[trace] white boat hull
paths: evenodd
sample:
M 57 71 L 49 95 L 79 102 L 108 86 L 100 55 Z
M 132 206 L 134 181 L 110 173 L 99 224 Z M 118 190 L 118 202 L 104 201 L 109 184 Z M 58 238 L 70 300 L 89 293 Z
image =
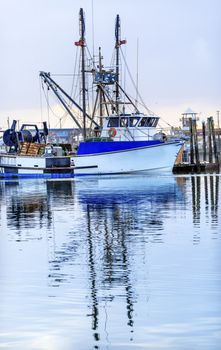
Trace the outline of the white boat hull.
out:
M 73 177 L 74 172 L 74 168 L 71 163 L 71 157 L 52 157 L 30 156 L 25 156 L 5 154 L 0 154 L 0 178 L 7 178 L 14 177 L 12 178 L 27 177 Z
M 55 157 L 49 158 L 12 155 L 0 155 L 0 178 L 13 176 L 14 177 L 34 176 L 39 177 L 59 177 L 87 175 L 117 174 L 156 171 L 172 171 L 172 169 L 178 153 L 182 145 L 181 141 L 180 142 L 164 143 L 161 144 L 111 152 L 98 153 L 74 156 L 71 160 L 69 157 Z
M 74 157 L 75 171 L 75 175 L 104 174 L 114 174 L 125 173 L 142 172 L 160 170 L 172 170 L 174 164 L 178 153 L 183 143 L 174 143 L 166 143 L 159 145 L 151 146 L 121 151 L 111 152 L 100 154 L 81 155 Z

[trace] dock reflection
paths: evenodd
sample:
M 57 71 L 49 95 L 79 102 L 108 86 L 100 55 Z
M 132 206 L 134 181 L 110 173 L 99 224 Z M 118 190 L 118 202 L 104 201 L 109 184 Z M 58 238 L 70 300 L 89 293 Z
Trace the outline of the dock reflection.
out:
M 195 176 L 191 176 L 192 198 L 192 206 L 193 224 L 199 227 L 201 223 L 202 217 L 205 216 L 208 223 L 210 219 L 212 226 L 216 227 L 218 224 L 219 217 L 218 213 L 220 192 L 219 188 L 220 176 L 218 175 L 207 175 L 201 176 L 197 175 Z
M 17 236 L 17 240 L 39 239 L 43 233 L 51 229 L 53 221 L 53 211 L 61 207 L 73 204 L 74 199 L 73 190 L 73 183 L 68 181 L 33 181 L 27 180 L 26 182 L 22 181 L 10 181 L 0 182 L 0 202 L 2 197 L 2 204 L 0 208 L 5 204 L 6 210 L 7 227 L 11 229 L 13 234 L 14 230 Z
M 2 184 L 2 186 L 4 189 L 4 196 L 6 208 L 7 227 L 11 230 L 10 236 L 13 241 L 15 233 L 17 242 L 21 240 L 40 239 L 42 233 L 41 229 L 46 226 L 48 228 L 50 227 L 52 220 L 52 211 L 47 198 L 46 187 L 44 183 L 21 183 L 17 181 L 7 181 Z M 36 227 L 40 228 L 39 229 L 38 234 L 33 237 L 29 230 Z

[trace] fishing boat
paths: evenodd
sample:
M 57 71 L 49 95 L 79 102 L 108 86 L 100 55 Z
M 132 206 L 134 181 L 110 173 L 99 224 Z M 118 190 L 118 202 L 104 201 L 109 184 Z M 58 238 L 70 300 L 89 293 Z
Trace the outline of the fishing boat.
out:
M 116 56 L 115 69 L 105 70 L 101 61 L 102 57 L 99 50 L 99 61 L 98 70 L 93 71 L 94 77 L 94 82 L 97 88 L 97 96 L 96 101 L 99 101 L 99 106 L 101 125 L 100 129 L 95 126 L 98 138 L 88 138 L 84 130 L 84 140 L 79 143 L 74 161 L 76 167 L 75 174 L 82 175 L 91 174 L 134 173 L 138 172 L 172 170 L 175 161 L 178 153 L 182 145 L 182 141 L 167 139 L 166 134 L 157 129 L 159 117 L 148 109 L 148 114 L 141 113 L 136 104 L 125 91 L 120 84 L 120 61 L 121 45 L 126 44 L 126 40 L 121 39 L 120 17 L 117 14 L 115 26 L 115 54 Z M 85 92 L 84 57 L 86 44 L 85 35 L 85 22 L 82 8 L 80 11 L 80 40 L 76 43 L 81 49 L 82 67 L 82 91 Z M 87 118 L 85 102 L 85 98 L 83 97 L 83 107 L 82 107 L 84 126 L 85 128 Z M 133 111 L 129 113 L 125 112 L 125 107 L 129 105 L 133 107 Z M 111 98 L 109 90 L 112 86 L 114 92 Z M 103 112 L 105 106 L 106 110 L 106 116 Z M 110 107 L 111 114 L 108 109 L 109 105 Z M 91 119 L 94 120 L 94 114 Z
M 120 84 L 120 61 L 121 45 L 125 45 L 126 41 L 121 39 L 120 17 L 117 14 L 115 26 L 115 66 L 105 70 L 102 61 L 101 49 L 99 47 L 99 64 L 91 69 L 92 74 L 97 93 L 92 115 L 88 115 L 86 108 L 86 91 L 87 91 L 85 74 L 87 70 L 85 67 L 85 51 L 87 46 L 85 38 L 85 22 L 83 9 L 80 9 L 80 39 L 75 44 L 81 51 L 81 77 L 82 105 L 80 106 L 53 80 L 49 73 L 41 72 L 40 74 L 49 89 L 53 91 L 69 113 L 77 125 L 81 127 L 75 117 L 59 94 L 60 93 L 68 97 L 72 104 L 82 112 L 83 120 L 82 132 L 83 136 L 83 140 L 79 143 L 73 161 L 75 166 L 74 175 L 80 175 L 111 174 L 134 173 L 138 172 L 172 170 L 175 161 L 178 153 L 183 143 L 181 140 L 168 139 L 166 135 L 162 130 L 158 128 L 158 123 L 160 118 L 148 109 L 148 114 L 141 113 L 137 105 L 129 96 Z M 95 122 L 95 112 L 97 108 L 99 112 L 100 123 Z M 125 108 L 129 106 L 134 110 L 128 113 Z M 94 123 L 94 129 L 87 127 L 87 120 L 92 126 Z
M 85 21 L 82 7 L 79 14 L 80 22 L 80 39 L 75 44 L 81 51 L 81 81 L 82 105 L 79 104 L 60 87 L 52 78 L 50 73 L 40 72 L 43 83 L 47 85 L 48 90 L 52 90 L 72 118 L 82 134 L 82 139 L 73 151 L 65 150 L 62 146 L 50 145 L 46 144 L 47 134 L 46 123 L 42 133 L 34 126 L 35 133 L 34 137 L 24 124 L 19 132 L 15 132 L 15 122 L 11 128 L 4 133 L 3 138 L 6 145 L 10 148 L 9 152 L 0 155 L 0 177 L 20 177 L 24 176 L 53 177 L 118 174 L 135 173 L 155 171 L 171 171 L 183 142 L 180 140 L 168 139 L 166 134 L 158 127 L 159 117 L 148 109 L 148 113 L 142 113 L 120 84 L 120 51 L 121 45 L 125 44 L 127 40 L 121 40 L 120 29 L 120 18 L 117 14 L 115 28 L 115 46 L 116 58 L 115 67 L 110 69 L 103 69 L 101 52 L 99 48 L 99 63 L 98 68 L 94 65 L 90 72 L 97 92 L 92 115 L 86 111 L 86 78 L 85 57 L 86 44 L 85 35 Z M 82 113 L 82 123 L 78 120 L 71 109 L 65 102 L 63 95 Z M 133 110 L 128 112 L 125 108 L 130 105 Z M 99 109 L 99 118 L 95 115 Z
M 155 127 L 144 127 L 140 126 L 149 118 L 143 114 L 125 115 L 107 117 L 101 134 L 101 140 L 87 140 L 80 142 L 74 162 L 76 166 L 75 174 L 94 174 L 129 173 L 138 172 L 172 170 L 176 158 L 182 144 L 180 141 L 170 141 L 164 140 L 165 136 L 161 135 L 162 139 L 154 132 Z M 128 124 L 127 129 L 120 127 L 122 120 Z M 114 120 L 115 127 L 110 126 Z M 110 140 L 106 135 L 110 135 Z M 90 168 L 86 167 L 90 164 Z M 145 138 L 145 131 L 147 134 Z M 158 140 L 154 138 L 159 137 Z

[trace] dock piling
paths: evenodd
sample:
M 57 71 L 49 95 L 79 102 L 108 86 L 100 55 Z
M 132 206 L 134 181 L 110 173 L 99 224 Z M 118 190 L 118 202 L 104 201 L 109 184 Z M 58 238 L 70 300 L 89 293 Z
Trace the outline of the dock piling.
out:
M 192 118 L 189 118 L 189 122 L 190 134 L 190 163 L 193 164 L 194 164 L 194 155 L 193 140 L 193 127 Z
M 212 117 L 211 118 L 211 129 L 213 144 L 213 150 L 215 162 L 218 163 L 219 161 L 217 149 L 216 137 L 215 136 L 214 121 Z
M 202 122 L 202 126 L 203 142 L 203 161 L 206 162 L 206 132 L 205 121 Z
M 208 159 L 209 163 L 212 163 L 213 162 L 212 147 L 212 139 L 211 124 L 211 117 L 210 117 L 208 118 L 207 119 L 208 136 Z

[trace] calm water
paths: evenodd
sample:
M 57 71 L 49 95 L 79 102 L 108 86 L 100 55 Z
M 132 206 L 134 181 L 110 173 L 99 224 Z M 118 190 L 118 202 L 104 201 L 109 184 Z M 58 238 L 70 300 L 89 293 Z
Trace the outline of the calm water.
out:
M 219 350 L 221 342 L 221 193 L 220 175 L 195 176 L 134 176 L 89 178 L 60 181 L 30 180 L 0 182 L 0 348 L 22 350 L 42 349 L 53 350 L 122 349 L 185 350 Z

